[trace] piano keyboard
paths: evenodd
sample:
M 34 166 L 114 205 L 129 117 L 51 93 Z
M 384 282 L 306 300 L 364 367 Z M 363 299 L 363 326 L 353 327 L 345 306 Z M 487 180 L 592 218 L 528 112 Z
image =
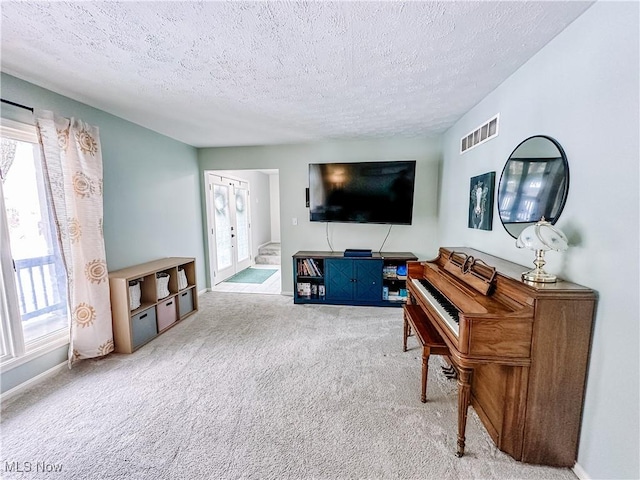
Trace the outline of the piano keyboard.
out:
M 436 311 L 445 322 L 450 329 L 454 332 L 456 336 L 459 336 L 459 311 L 452 303 L 425 279 L 419 279 L 413 278 L 412 282 L 427 301 Z

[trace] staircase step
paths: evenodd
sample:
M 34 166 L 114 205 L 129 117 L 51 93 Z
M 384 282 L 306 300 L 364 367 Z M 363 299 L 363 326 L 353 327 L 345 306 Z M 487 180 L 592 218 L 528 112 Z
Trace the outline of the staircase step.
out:
M 259 255 L 278 255 L 278 257 L 281 253 L 281 247 L 279 243 L 269 243 L 271 244 L 264 245 L 259 248 Z
M 270 255 L 258 255 L 255 260 L 255 263 L 258 264 L 277 265 L 280 265 L 281 261 L 281 259 L 280 255 L 274 255 L 268 254 Z
M 259 247 L 258 256 L 256 256 L 255 261 L 256 264 L 273 265 L 281 265 L 281 247 L 280 243 L 270 243 Z

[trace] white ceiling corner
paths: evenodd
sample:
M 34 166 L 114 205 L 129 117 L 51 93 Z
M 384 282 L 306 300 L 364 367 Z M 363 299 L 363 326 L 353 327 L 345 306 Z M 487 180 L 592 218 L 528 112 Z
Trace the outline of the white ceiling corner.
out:
M 288 2 L 174 1 L 136 2 L 129 1 L 55 2 L 1 1 L 1 67 L 3 71 L 197 147 L 291 143 L 332 139 L 398 136 L 426 136 L 442 133 L 586 10 L 592 2 L 571 1 L 505 2 L 490 1 L 356 2 Z

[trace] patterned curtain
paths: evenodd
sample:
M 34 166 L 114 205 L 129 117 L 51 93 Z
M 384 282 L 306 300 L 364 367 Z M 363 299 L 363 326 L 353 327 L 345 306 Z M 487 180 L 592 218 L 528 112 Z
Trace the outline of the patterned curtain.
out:
M 0 160 L 0 171 L 2 175 L 2 182 L 4 183 L 8 172 L 14 161 L 16 152 L 17 141 L 9 139 L 3 138 L 1 140 L 1 148 L 2 154 Z
M 98 128 L 73 118 L 69 119 L 56 116 L 51 111 L 38 112 L 36 123 L 41 146 L 44 176 L 53 211 L 68 279 L 68 302 L 71 314 L 69 360 L 69 366 L 77 360 L 105 355 L 114 350 L 109 286 L 103 232 L 103 167 Z

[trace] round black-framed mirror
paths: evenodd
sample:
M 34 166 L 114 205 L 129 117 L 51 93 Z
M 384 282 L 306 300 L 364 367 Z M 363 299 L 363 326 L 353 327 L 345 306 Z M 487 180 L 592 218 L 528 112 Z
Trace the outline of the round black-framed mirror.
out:
M 569 187 L 569 168 L 566 155 L 560 144 L 553 138 L 541 134 L 526 139 L 517 146 L 509 157 L 502 171 L 498 189 L 498 212 L 504 228 L 512 237 L 517 238 L 524 228 L 537 222 L 543 217 L 552 224 L 556 223 L 565 205 Z

